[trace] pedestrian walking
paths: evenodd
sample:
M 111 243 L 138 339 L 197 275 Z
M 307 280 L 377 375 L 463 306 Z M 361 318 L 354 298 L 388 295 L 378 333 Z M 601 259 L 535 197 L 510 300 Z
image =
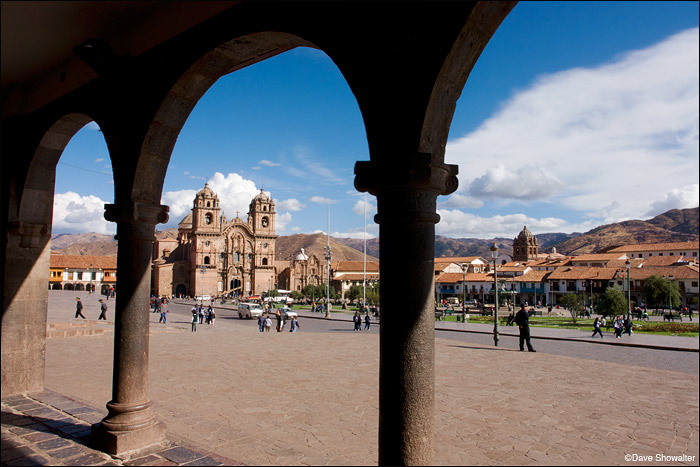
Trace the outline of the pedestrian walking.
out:
M 82 313 L 83 305 L 79 297 L 76 297 L 76 311 L 75 318 L 81 317 L 84 319 L 86 319 L 84 315 Z
M 265 316 L 261 314 L 261 315 L 258 319 L 259 332 L 263 333 L 264 329 L 266 317 Z
M 167 320 L 167 315 L 168 311 L 167 306 L 163 305 L 160 308 L 161 313 L 159 314 L 161 315 L 159 320 L 159 324 L 161 322 L 164 324 L 166 324 Z
M 520 310 L 516 314 L 515 321 L 519 328 L 520 337 L 519 338 L 519 343 L 520 351 L 524 351 L 524 345 L 527 343 L 528 351 L 532 352 L 536 352 L 531 343 L 530 331 L 529 326 L 529 315 L 525 308 L 526 304 L 522 304 Z
M 369 313 L 368 312 L 365 316 L 365 330 L 369 330 L 370 328 L 371 323 L 371 319 L 369 315 Z
M 204 308 L 202 304 L 201 303 L 198 309 L 199 323 L 199 324 L 203 324 L 204 318 Z
M 357 311 L 353 317 L 354 327 L 354 331 L 360 331 L 361 329 L 361 318 L 358 311 Z
M 601 324 L 601 323 L 598 317 L 596 317 L 594 323 L 593 322 L 594 328 L 593 335 L 590 337 L 594 337 L 597 335 L 595 334 L 600 334 L 600 338 L 604 338 L 604 336 L 600 328 Z
M 100 310 L 101 308 L 101 312 L 98 318 L 98 320 L 106 320 L 106 313 L 108 309 L 108 308 L 105 302 L 101 299 L 99 299 L 100 304 L 101 302 Z
M 632 332 L 632 326 L 633 324 L 631 320 L 631 317 L 627 316 L 624 320 L 623 324 L 624 328 L 624 332 L 631 336 Z
M 290 332 L 296 332 L 298 328 L 299 330 L 299 325 L 297 317 L 293 317 L 291 321 L 290 328 Z
M 618 316 L 613 323 L 614 331 L 616 338 L 621 338 L 622 336 L 622 329 L 623 325 L 621 317 Z
M 266 317 L 268 318 L 265 318 L 264 325 L 265 332 L 270 332 L 270 331 L 272 324 L 270 317 Z
M 214 326 L 215 321 L 216 317 L 215 310 L 212 308 L 210 312 L 210 325 Z
M 281 313 L 282 312 L 278 309 L 277 309 L 276 313 L 277 327 L 276 329 L 278 333 L 282 331 L 283 322 L 283 319 Z
M 197 328 L 198 314 L 198 307 L 194 306 L 192 310 L 191 328 L 191 332 L 196 332 Z

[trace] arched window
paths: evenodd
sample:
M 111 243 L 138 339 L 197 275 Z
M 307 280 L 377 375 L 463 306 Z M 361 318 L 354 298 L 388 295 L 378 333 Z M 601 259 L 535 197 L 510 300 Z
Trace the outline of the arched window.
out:
M 211 213 L 207 213 L 205 216 L 205 223 L 207 224 L 211 224 L 213 220 L 213 217 Z
M 205 256 L 204 259 L 204 264 L 210 264 L 210 258 L 209 256 Z
M 207 201 L 206 205 L 207 207 L 211 207 L 210 201 Z
M 266 266 L 267 264 L 268 266 L 268 262 L 267 258 L 262 258 L 262 265 Z
M 240 260 L 239 255 L 238 251 L 237 253 L 236 251 L 234 254 L 234 262 L 238 262 Z

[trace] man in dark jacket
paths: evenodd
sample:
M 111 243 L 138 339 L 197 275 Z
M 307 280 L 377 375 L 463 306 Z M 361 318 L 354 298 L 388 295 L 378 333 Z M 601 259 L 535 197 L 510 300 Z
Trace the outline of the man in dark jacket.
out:
M 524 345 L 526 342 L 529 352 L 536 352 L 532 346 L 530 338 L 529 319 L 529 315 L 525 308 L 525 305 L 523 304 L 520 309 L 515 316 L 515 321 L 519 328 L 520 339 L 519 340 L 520 351 L 524 351 Z
M 79 297 L 76 297 L 76 311 L 75 318 L 81 317 L 84 319 L 86 319 L 84 315 L 82 313 L 83 305 Z

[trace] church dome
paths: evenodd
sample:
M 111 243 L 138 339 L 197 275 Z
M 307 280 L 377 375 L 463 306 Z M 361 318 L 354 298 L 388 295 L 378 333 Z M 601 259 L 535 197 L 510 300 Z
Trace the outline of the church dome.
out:
M 202 198 L 206 197 L 209 198 L 214 197 L 217 195 L 209 188 L 208 183 L 205 183 L 205 187 L 197 193 L 197 197 Z
M 526 226 L 524 226 L 523 230 L 519 233 L 518 238 L 518 239 L 525 240 L 532 240 L 534 237 L 532 233 L 528 230 Z
M 253 199 L 256 201 L 260 201 L 269 202 L 270 200 L 270 198 L 268 194 L 264 192 L 262 188 L 259 194 Z
M 296 255 L 295 260 L 300 261 L 305 261 L 309 259 L 309 258 L 305 253 L 304 248 L 301 248 L 300 254 Z

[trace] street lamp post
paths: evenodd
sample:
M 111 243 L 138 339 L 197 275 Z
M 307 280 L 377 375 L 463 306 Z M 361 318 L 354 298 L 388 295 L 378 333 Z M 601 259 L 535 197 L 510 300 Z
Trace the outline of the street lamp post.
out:
M 671 287 L 671 283 L 674 279 L 674 277 L 673 275 L 669 275 L 669 313 L 672 313 L 672 302 Z
M 325 317 L 330 319 L 330 309 L 329 311 L 330 305 L 330 271 L 332 254 L 330 245 L 327 245 L 324 249 L 324 258 L 326 259 L 327 265 L 328 280 L 327 285 L 327 294 L 326 309 L 326 313 Z
M 627 276 L 628 306 L 628 319 L 630 318 L 631 314 L 631 300 L 630 279 L 630 272 L 631 264 L 628 258 L 625 263 L 625 267 L 627 271 Z
M 494 296 L 495 300 L 494 309 L 494 345 L 498 346 L 499 337 L 498 324 L 498 296 L 497 273 L 497 264 L 498 252 L 499 250 L 495 242 L 494 242 L 490 249 L 494 265 Z

